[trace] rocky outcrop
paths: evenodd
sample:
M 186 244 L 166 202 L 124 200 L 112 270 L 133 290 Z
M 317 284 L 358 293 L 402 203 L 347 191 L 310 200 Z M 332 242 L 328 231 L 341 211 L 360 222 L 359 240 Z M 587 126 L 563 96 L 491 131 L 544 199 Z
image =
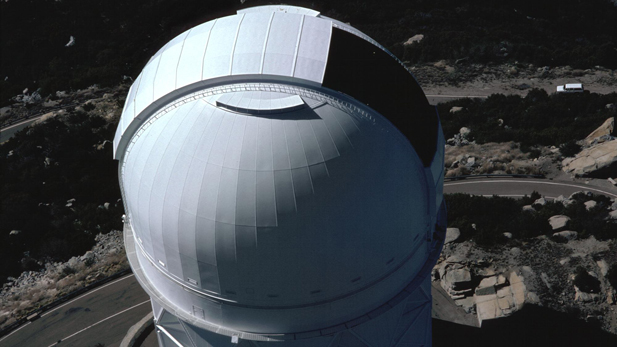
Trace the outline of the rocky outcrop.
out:
M 476 289 L 474 296 L 474 300 L 476 305 L 477 317 L 480 324 L 485 320 L 498 318 L 507 316 L 522 308 L 525 303 L 526 297 L 528 293 L 522 276 L 516 272 L 511 272 L 508 276 L 509 281 L 507 283 L 503 274 L 498 277 L 494 276 L 486 279 L 487 281 Z
M 489 249 L 479 247 L 471 240 L 462 241 L 445 244 L 440 260 L 434 268 L 433 277 L 457 305 L 480 323 L 488 319 L 506 317 L 529 303 L 540 305 L 561 312 L 579 312 L 578 317 L 585 320 L 602 315 L 601 325 L 607 331 L 617 335 L 616 289 L 611 286 L 607 278 L 610 268 L 617 265 L 617 242 L 596 240 L 593 236 L 581 239 L 576 232 L 569 230 L 561 232 L 555 231 L 556 236 L 571 237 L 568 242 L 556 242 L 555 238 L 543 235 L 522 243 L 514 237 L 512 240 L 504 239 L 507 244 Z M 581 266 L 585 268 L 589 274 L 600 281 L 600 289 L 589 290 L 584 287 L 575 288 L 575 275 Z M 561 200 L 582 203 L 580 195 L 586 192 L 576 192 L 569 198 L 562 197 Z
M 615 117 L 610 117 L 599 127 L 587 136 L 583 141 L 586 145 L 590 145 L 594 143 L 594 141 L 599 142 L 598 139 L 613 135 L 614 133 L 614 129 Z
M 614 175 L 617 170 L 617 139 L 596 144 L 588 148 L 584 149 L 573 158 L 567 158 L 562 161 L 563 171 L 577 177 L 607 178 Z

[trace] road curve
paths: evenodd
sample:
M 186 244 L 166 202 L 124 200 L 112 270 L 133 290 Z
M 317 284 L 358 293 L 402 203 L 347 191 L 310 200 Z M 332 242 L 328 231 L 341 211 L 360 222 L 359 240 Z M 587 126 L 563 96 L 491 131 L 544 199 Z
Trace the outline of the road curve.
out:
M 7 141 L 12 137 L 18 132 L 23 129 L 24 129 L 42 117 L 42 115 L 40 115 L 20 122 L 1 129 L 0 130 L 0 143 Z
M 470 178 L 463 180 L 459 180 L 449 181 L 444 183 L 444 193 L 466 193 L 474 195 L 479 195 L 490 196 L 494 195 L 516 197 L 521 197 L 525 195 L 529 195 L 534 191 L 536 191 L 546 198 L 555 198 L 561 195 L 568 196 L 575 192 L 582 191 L 589 191 L 595 194 L 602 194 L 612 198 L 617 198 L 617 189 L 605 188 L 579 183 L 564 181 L 556 181 L 544 179 L 498 178 Z
M 130 327 L 152 310 L 148 296 L 139 285 L 132 274 L 97 288 L 58 307 L 42 314 L 41 318 L 26 324 L 4 337 L 0 338 L 0 347 L 11 347 L 36 346 L 43 347 L 60 346 L 91 347 L 100 342 L 107 347 L 118 346 Z

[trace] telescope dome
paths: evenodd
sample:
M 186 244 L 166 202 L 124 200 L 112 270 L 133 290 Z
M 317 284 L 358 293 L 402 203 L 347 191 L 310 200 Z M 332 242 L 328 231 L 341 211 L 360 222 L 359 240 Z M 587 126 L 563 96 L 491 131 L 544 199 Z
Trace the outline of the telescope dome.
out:
M 400 301 L 415 279 L 432 267 L 433 234 L 441 201 L 440 185 L 443 178 L 443 141 L 436 114 L 413 78 L 389 52 L 356 29 L 310 10 L 286 6 L 287 11 L 267 6 L 245 10 L 198 26 L 176 37 L 152 57 L 130 89 L 114 142 L 114 155 L 120 162 L 119 171 L 127 218 L 125 228 L 129 258 L 140 282 L 157 303 L 183 320 L 208 330 L 262 334 L 294 334 L 346 324 L 379 308 L 395 297 Z M 364 70 L 365 78 L 352 73 L 354 60 L 361 69 L 372 59 L 378 68 Z

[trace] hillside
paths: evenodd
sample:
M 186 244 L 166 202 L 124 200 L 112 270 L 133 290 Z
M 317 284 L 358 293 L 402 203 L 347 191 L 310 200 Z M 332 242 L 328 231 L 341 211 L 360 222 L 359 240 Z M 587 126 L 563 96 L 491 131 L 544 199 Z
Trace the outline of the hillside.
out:
M 484 0 L 414 0 L 374 1 L 330 0 L 298 1 L 292 0 L 285 3 L 313 8 L 327 16 L 350 23 L 384 45 L 402 60 L 411 65 L 445 59 L 462 64 L 499 64 L 508 62 L 552 67 L 569 65 L 578 70 L 601 66 L 611 69 L 617 68 L 617 18 L 617 7 L 610 0 L 546 0 L 538 7 L 535 1 L 499 2 Z M 27 89 L 30 94 L 40 88 L 41 95 L 46 96 L 59 90 L 82 89 L 94 84 L 113 86 L 123 80 L 134 79 L 150 57 L 165 43 L 178 34 L 204 21 L 234 13 L 237 9 L 271 3 L 271 1 L 251 0 L 244 2 L 186 0 L 182 1 L 58 0 L 16 1 L 0 1 L 0 48 L 2 52 L 0 68 L 0 107 L 10 103 L 9 99 Z M 417 43 L 405 44 L 414 35 L 424 35 Z

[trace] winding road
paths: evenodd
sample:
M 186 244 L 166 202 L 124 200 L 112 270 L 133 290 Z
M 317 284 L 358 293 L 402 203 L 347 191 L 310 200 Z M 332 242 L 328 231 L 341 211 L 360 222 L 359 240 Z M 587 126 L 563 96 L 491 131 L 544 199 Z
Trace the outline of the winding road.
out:
M 100 343 L 107 347 L 115 347 L 119 345 L 126 332 L 132 325 L 151 311 L 148 297 L 138 284 L 133 275 L 128 275 L 89 292 L 67 303 L 45 313 L 38 319 L 22 326 L 5 337 L 0 338 L 0 347 L 40 346 L 44 347 L 61 346 L 90 347 Z M 617 189 L 605 188 L 570 182 L 538 179 L 500 178 L 469 178 L 469 179 L 445 182 L 444 193 L 463 193 L 491 196 L 495 194 L 502 196 L 520 197 L 535 191 L 548 198 L 554 198 L 560 195 L 568 196 L 577 191 L 586 190 L 598 194 L 603 194 L 617 199 Z M 434 316 L 451 321 L 457 321 L 457 316 L 449 312 L 448 305 L 441 305 L 442 311 L 434 312 Z M 441 297 L 434 294 L 435 299 Z

